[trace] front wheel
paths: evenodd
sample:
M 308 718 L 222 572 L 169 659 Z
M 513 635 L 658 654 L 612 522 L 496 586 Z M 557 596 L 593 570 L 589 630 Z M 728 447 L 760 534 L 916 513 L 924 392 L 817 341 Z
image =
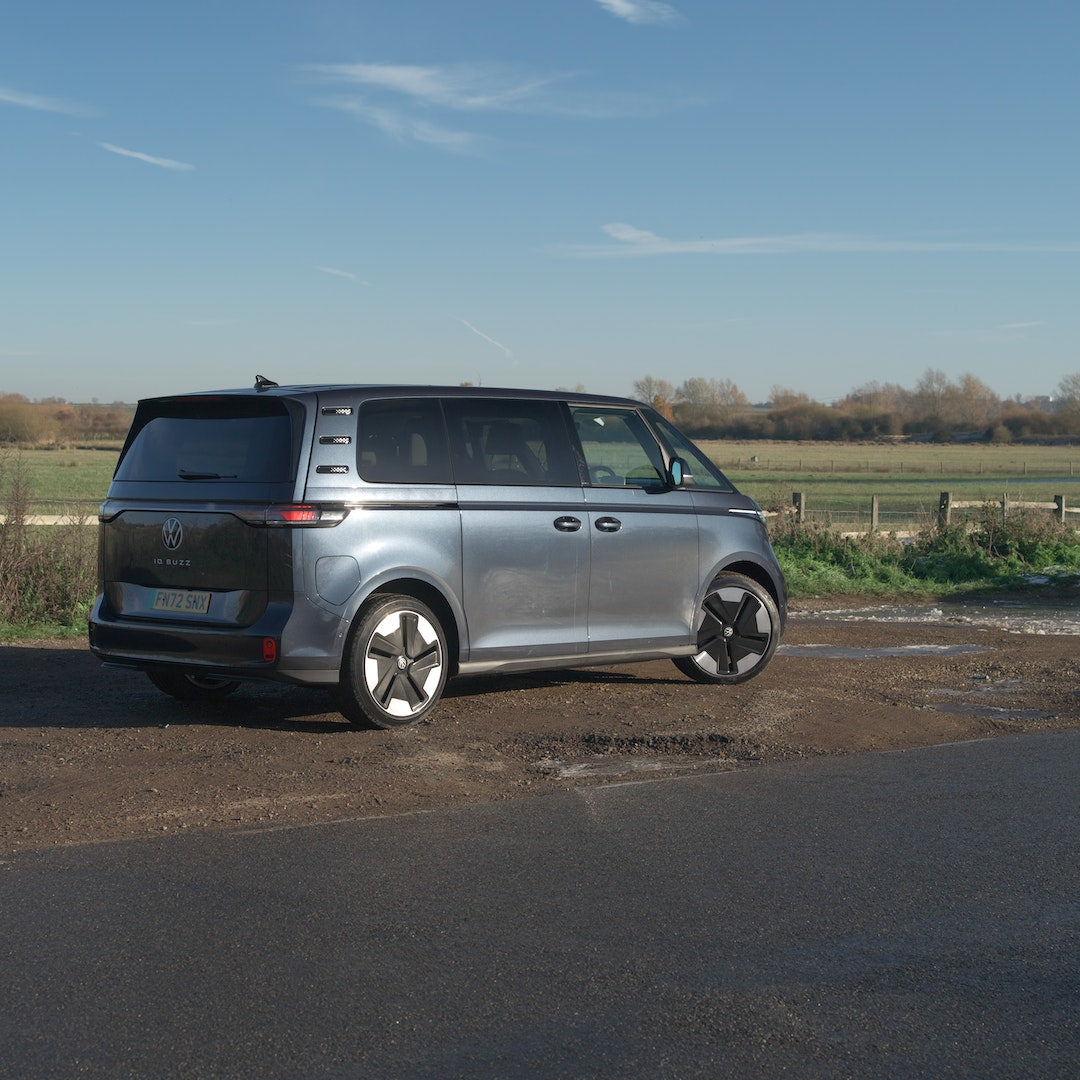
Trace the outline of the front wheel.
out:
M 339 687 L 339 706 L 343 714 L 355 723 L 388 729 L 417 723 L 431 710 L 441 696 L 447 677 L 447 651 L 446 636 L 436 615 L 423 603 L 409 595 L 379 596 L 362 610 L 343 665 Z
M 765 589 L 751 579 L 737 573 L 726 573 L 718 576 L 711 586 L 702 603 L 703 617 L 698 631 L 697 654 L 675 658 L 674 663 L 683 673 L 700 682 L 732 684 L 744 681 L 759 673 L 772 657 L 778 643 L 780 628 L 779 614 L 775 602 Z
M 221 699 L 232 693 L 239 687 L 240 683 L 223 677 L 185 673 L 181 672 L 147 671 L 150 680 L 158 689 L 171 696 L 183 701 L 213 701 Z

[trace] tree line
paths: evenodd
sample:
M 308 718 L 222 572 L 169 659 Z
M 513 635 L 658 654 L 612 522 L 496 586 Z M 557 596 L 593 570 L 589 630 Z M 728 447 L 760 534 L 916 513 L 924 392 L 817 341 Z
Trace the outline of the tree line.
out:
M 2 393 L 0 397 L 0 444 L 55 446 L 69 446 L 81 442 L 123 441 L 134 414 L 134 406 L 119 402 L 104 404 L 97 402 L 74 404 L 59 398 L 48 398 L 32 401 L 20 394 Z
M 653 406 L 691 435 L 700 438 L 857 441 L 906 436 L 946 442 L 961 438 L 998 442 L 1071 440 L 1080 437 L 1080 372 L 1063 378 L 1054 397 L 1003 399 L 973 374 L 967 372 L 954 382 L 939 370 L 928 369 L 911 390 L 894 383 L 869 382 L 857 387 L 839 401 L 827 405 L 789 387 L 773 386 L 767 404 L 754 406 L 732 380 L 694 377 L 677 386 L 649 375 L 633 383 L 633 395 Z

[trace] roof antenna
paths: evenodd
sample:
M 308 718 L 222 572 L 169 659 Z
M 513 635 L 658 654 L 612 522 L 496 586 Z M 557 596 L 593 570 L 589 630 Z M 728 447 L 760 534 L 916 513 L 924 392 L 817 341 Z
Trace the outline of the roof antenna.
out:
M 270 388 L 277 387 L 279 384 L 262 375 L 256 374 L 255 390 L 260 393 Z

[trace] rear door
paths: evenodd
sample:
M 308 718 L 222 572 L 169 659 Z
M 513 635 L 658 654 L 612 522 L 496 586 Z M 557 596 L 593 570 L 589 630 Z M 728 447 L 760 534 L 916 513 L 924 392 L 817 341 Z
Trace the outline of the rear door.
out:
M 462 528 L 462 596 L 468 626 L 471 662 L 579 654 L 586 652 L 589 539 L 583 495 L 562 409 L 556 401 L 452 398 L 445 402 Z
M 114 617 L 243 626 L 259 618 L 274 592 L 291 592 L 290 560 L 281 548 L 289 545 L 288 533 L 264 528 L 268 505 L 288 501 L 293 494 L 303 412 L 279 398 L 220 395 L 159 399 L 141 403 L 101 514 L 101 570 L 103 594 Z

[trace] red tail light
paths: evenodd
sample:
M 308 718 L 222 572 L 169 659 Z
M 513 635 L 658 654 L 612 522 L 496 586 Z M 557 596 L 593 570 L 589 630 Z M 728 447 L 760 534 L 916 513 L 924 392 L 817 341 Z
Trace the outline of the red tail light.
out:
M 249 525 L 272 527 L 333 527 L 348 517 L 349 509 L 339 506 L 327 506 L 311 504 L 287 504 L 266 507 L 265 509 L 233 511 Z
M 276 661 L 277 657 L 277 641 L 273 638 L 264 638 L 262 645 L 263 658 L 264 662 L 271 663 Z

